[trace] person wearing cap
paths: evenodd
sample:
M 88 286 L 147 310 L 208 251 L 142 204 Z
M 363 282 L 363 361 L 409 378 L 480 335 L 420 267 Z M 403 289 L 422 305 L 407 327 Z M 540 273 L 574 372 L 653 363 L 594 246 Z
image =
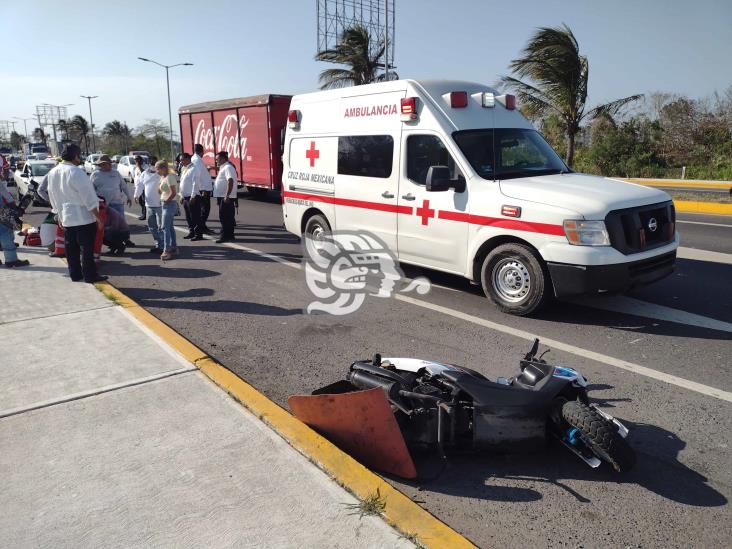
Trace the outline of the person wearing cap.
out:
M 228 153 L 224 151 L 219 151 L 216 158 L 219 169 L 214 185 L 214 196 L 217 200 L 219 211 L 219 217 L 222 228 L 220 237 L 216 242 L 221 243 L 235 240 L 234 230 L 235 228 L 235 205 L 234 201 L 237 197 L 237 175 L 234 166 L 229 162 Z
M 136 180 L 134 196 L 136 199 L 144 195 L 147 213 L 148 228 L 155 241 L 155 246 L 149 250 L 151 253 L 162 254 L 164 245 L 162 226 L 162 205 L 159 191 L 160 177 L 157 172 L 155 166 L 157 162 L 157 158 L 153 156 L 150 159 L 152 165 L 140 174 Z
M 133 196 L 129 188 L 119 172 L 112 169 L 112 163 L 110 158 L 107 154 L 99 156 L 101 157 L 94 163 L 100 168 L 92 173 L 90 179 L 97 195 L 101 197 L 105 200 L 107 207 L 113 209 L 122 216 L 124 216 L 124 207 L 126 201 L 127 206 L 131 206 Z M 127 247 L 135 247 L 134 243 L 129 240 L 125 243 Z
M 174 224 L 174 218 L 178 208 L 177 199 L 177 194 L 178 182 L 175 174 L 170 173 L 167 160 L 160 160 L 154 165 L 159 178 L 159 182 L 157 191 L 161 202 L 161 223 L 163 238 L 163 252 L 160 256 L 162 260 L 172 260 L 177 252 L 177 247 L 176 234 Z
M 81 150 L 78 145 L 70 144 L 64 150 L 62 156 L 63 162 L 49 172 L 48 185 L 49 200 L 53 209 L 58 215 L 60 224 L 65 229 L 64 242 L 69 274 L 72 280 L 92 283 L 106 280 L 107 276 L 101 276 L 97 271 L 94 255 L 94 245 L 98 228 L 103 228 L 104 222 L 99 212 L 99 200 L 87 175 L 79 166 L 81 162 Z

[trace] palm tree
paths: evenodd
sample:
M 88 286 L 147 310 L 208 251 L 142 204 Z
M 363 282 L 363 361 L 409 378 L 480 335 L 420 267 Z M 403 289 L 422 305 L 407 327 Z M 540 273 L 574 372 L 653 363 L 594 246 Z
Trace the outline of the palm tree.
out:
M 642 93 L 620 99 L 586 110 L 589 69 L 588 59 L 580 53 L 577 41 L 570 28 L 566 24 L 556 28 L 542 27 L 537 29 L 518 59 L 511 60 L 510 68 L 516 77 L 504 76 L 501 80 L 508 88 L 512 89 L 523 104 L 524 111 L 531 117 L 541 117 L 555 112 L 563 122 L 567 143 L 566 163 L 571 167 L 573 161 L 575 146 L 575 137 L 583 120 L 615 115 L 622 107 L 631 102 L 643 98 Z
M 385 53 L 385 45 L 381 41 L 374 50 L 368 29 L 360 25 L 344 30 L 339 43 L 332 49 L 321 51 L 314 58 L 319 61 L 335 62 L 350 67 L 323 70 L 320 74 L 319 79 L 322 89 L 340 88 L 352 85 L 356 86 L 385 80 L 385 74 L 379 70 L 383 65 L 381 60 Z M 399 77 L 394 71 L 389 71 L 389 78 L 394 79 Z
M 113 120 L 105 125 L 102 134 L 111 139 L 115 145 L 115 151 L 123 151 L 124 147 L 124 144 L 131 135 L 129 127 L 125 124 L 117 120 Z
M 86 152 L 88 153 L 88 144 L 89 124 L 82 115 L 76 115 L 70 120 L 69 125 L 71 131 L 75 133 L 78 137 L 78 142 L 84 141 L 85 147 Z

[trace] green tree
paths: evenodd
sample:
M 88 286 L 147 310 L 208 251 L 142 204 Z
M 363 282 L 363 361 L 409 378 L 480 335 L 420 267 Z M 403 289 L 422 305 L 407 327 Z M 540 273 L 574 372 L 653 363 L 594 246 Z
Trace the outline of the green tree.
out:
M 381 41 L 374 49 L 371 37 L 367 29 L 359 24 L 344 31 L 338 44 L 332 49 L 322 51 L 315 56 L 315 60 L 333 62 L 349 67 L 323 70 L 320 74 L 319 79 L 321 89 L 327 89 L 361 85 L 383 81 L 387 78 L 381 69 L 384 65 L 382 59 L 385 53 L 385 45 Z M 390 79 L 399 78 L 395 72 L 389 71 Z
M 152 141 L 154 150 L 157 152 L 158 159 L 163 157 L 163 152 L 168 145 L 169 126 L 159 119 L 147 119 L 145 124 L 141 125 L 137 130 L 139 134 Z
M 127 144 L 131 137 L 131 131 L 127 125 L 117 120 L 113 120 L 104 126 L 102 133 L 108 140 L 109 145 L 107 148 L 112 150 L 109 152 L 120 153 L 124 153 Z
M 518 59 L 511 60 L 510 69 L 515 76 L 504 76 L 501 81 L 510 89 L 514 91 L 530 116 L 542 117 L 554 112 L 563 121 L 567 141 L 566 162 L 570 167 L 574 163 L 575 139 L 584 119 L 593 119 L 602 114 L 614 115 L 625 105 L 642 97 L 640 94 L 623 98 L 586 110 L 589 70 L 588 58 L 580 54 L 578 43 L 570 28 L 564 25 L 556 28 L 542 27 L 536 30 Z
M 75 115 L 69 122 L 69 128 L 74 136 L 73 138 L 80 144 L 83 140 L 86 152 L 89 153 L 89 132 L 90 128 L 88 123 L 84 117 L 80 115 Z
M 15 131 L 12 131 L 10 135 L 10 140 L 11 148 L 16 151 L 22 149 L 22 146 L 25 141 L 25 137 Z
M 45 143 L 46 139 L 46 135 L 43 129 L 39 127 L 38 127 L 33 130 L 32 137 L 34 142 L 38 143 L 41 142 Z

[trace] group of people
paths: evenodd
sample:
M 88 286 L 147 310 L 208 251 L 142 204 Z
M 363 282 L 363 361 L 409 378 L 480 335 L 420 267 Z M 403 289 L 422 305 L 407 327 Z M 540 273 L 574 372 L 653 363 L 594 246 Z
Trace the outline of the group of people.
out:
M 104 200 L 103 204 L 119 218 L 124 219 L 125 205 L 131 206 L 134 200 L 142 206 L 141 219 L 146 219 L 155 244 L 149 251 L 160 255 L 162 260 L 174 259 L 178 252 L 174 218 L 182 204 L 188 228 L 186 239 L 202 240 L 204 234 L 215 234 L 207 226 L 212 197 L 217 199 L 222 230 L 216 243 L 234 241 L 235 207 L 237 192 L 237 174 L 225 151 L 216 155 L 218 174 L 213 182 L 203 159 L 204 148 L 196 143 L 193 156 L 185 152 L 179 155 L 180 180 L 170 171 L 167 161 L 151 157 L 148 164 L 142 156 L 135 157 L 134 188 L 132 192 L 107 155 L 102 155 L 96 162 L 98 168 L 89 178 L 81 167 L 81 149 L 76 145 L 68 145 L 62 155 L 59 164 L 49 172 L 37 192 L 50 202 L 60 225 L 64 230 L 64 243 L 70 277 L 75 281 L 97 282 L 108 278 L 97 273 L 94 252 L 94 242 L 106 222 L 100 212 L 99 197 Z M 29 263 L 17 259 L 12 230 L 4 230 L 0 225 L 0 238 L 8 266 L 23 266 Z M 1 192 L 4 203 L 12 204 L 13 197 L 5 190 Z M 121 249 L 136 246 L 127 235 Z

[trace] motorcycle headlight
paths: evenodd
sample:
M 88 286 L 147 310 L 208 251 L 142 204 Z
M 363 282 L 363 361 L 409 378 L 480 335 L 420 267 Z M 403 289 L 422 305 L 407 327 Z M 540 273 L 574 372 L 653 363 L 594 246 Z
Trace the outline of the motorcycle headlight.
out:
M 592 246 L 606 246 L 610 245 L 609 236 L 604 221 L 568 220 L 564 220 L 563 225 L 564 231 L 569 243 L 573 245 Z

